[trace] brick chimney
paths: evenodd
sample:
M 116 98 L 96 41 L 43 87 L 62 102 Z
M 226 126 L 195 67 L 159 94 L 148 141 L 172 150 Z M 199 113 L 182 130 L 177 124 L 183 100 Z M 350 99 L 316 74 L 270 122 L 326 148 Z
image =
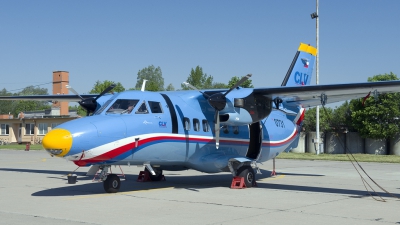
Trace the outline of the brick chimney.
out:
M 67 94 L 69 93 L 67 88 L 66 87 L 69 83 L 69 72 L 67 71 L 54 71 L 53 74 L 53 94 L 56 95 L 60 95 Z M 69 115 L 69 103 L 67 102 L 62 102 L 56 101 L 58 102 L 54 102 L 52 107 L 61 109 L 60 110 L 60 115 Z

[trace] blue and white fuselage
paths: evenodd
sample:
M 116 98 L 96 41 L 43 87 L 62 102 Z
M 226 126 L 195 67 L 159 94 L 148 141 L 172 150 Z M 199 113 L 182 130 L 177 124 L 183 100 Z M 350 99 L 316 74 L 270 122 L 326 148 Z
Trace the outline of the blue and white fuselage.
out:
M 72 144 L 67 153 L 62 156 L 81 166 L 98 165 L 141 165 L 148 163 L 155 165 L 165 170 L 176 170 L 193 169 L 210 173 L 228 171 L 228 161 L 233 158 L 241 157 L 260 162 L 267 161 L 286 149 L 298 135 L 298 127 L 282 110 L 272 110 L 269 116 L 251 125 L 242 125 L 238 126 L 221 124 L 220 141 L 220 146 L 217 150 L 214 137 L 213 122 L 214 110 L 198 91 L 184 91 L 156 93 L 152 92 L 129 91 L 112 95 L 104 96 L 107 100 L 94 116 L 82 118 L 59 125 L 57 128 L 69 131 L 72 138 Z M 134 100 L 138 102 L 131 113 L 112 113 L 109 109 L 118 99 Z M 251 94 L 250 89 L 240 89 L 233 92 L 228 100 L 226 112 L 237 112 L 242 109 L 234 109 L 230 100 L 238 96 L 245 96 Z M 153 113 L 150 104 L 159 103 L 158 109 Z M 140 113 L 139 110 L 144 102 L 147 109 L 146 113 Z M 224 110 L 219 113 L 223 114 Z

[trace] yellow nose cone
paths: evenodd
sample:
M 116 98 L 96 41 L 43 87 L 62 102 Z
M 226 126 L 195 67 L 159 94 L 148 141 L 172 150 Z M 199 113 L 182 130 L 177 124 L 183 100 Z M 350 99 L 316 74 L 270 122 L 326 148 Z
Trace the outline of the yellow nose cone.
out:
M 72 137 L 71 133 L 67 130 L 63 129 L 54 129 L 47 133 L 43 139 L 42 142 L 43 147 L 51 154 L 59 157 L 63 157 L 65 155 L 70 151 L 72 144 Z

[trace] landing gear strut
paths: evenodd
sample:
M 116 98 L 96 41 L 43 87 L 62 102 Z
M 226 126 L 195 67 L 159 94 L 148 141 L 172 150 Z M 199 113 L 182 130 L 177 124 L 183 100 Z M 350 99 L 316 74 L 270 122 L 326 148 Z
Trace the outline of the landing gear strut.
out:
M 154 169 L 153 167 L 153 170 L 155 174 L 156 175 L 151 174 L 151 173 L 147 168 L 146 166 L 145 168 L 145 172 L 146 170 L 149 174 L 149 178 L 150 176 L 151 181 L 161 181 L 163 178 L 163 171 L 159 169 Z

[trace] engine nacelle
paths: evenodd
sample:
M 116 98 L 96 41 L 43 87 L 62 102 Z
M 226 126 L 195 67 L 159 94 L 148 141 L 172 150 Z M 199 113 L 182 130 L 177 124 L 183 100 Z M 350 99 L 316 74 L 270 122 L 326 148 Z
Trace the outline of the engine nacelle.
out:
M 234 113 L 228 113 L 220 114 L 220 123 L 224 125 L 237 126 L 247 125 L 253 123 L 253 120 L 249 112 L 243 109 L 239 109 L 239 111 Z
M 272 109 L 272 99 L 269 98 L 263 95 L 256 95 L 252 93 L 248 96 L 244 98 L 235 98 L 234 101 L 234 107 L 241 108 L 241 113 L 242 115 L 242 111 L 247 111 L 248 113 L 251 117 L 252 123 L 259 121 L 265 118 L 271 113 Z

